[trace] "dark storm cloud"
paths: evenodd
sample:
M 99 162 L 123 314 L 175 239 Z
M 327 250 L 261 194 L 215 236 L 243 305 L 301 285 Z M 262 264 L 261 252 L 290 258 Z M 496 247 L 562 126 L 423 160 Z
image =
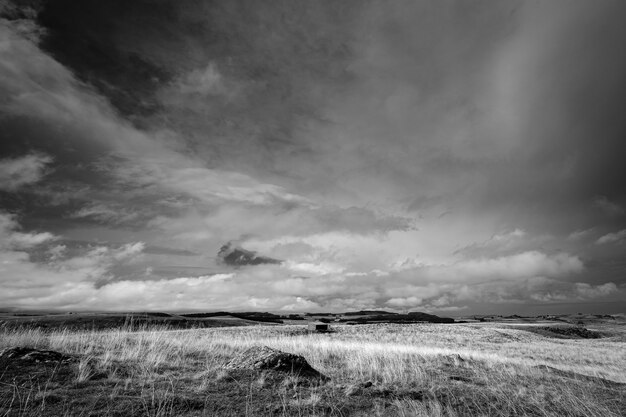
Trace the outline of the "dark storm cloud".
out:
M 568 3 L 567 10 L 558 2 L 528 7 L 522 17 L 521 33 L 510 42 L 508 51 L 503 52 L 509 61 L 505 78 L 509 96 L 504 98 L 505 111 L 515 112 L 509 134 L 520 138 L 512 159 L 507 161 L 507 169 L 500 169 L 500 175 L 492 176 L 487 186 L 486 203 L 498 199 L 514 204 L 525 205 L 530 201 L 543 213 L 552 212 L 541 226 L 562 229 L 574 227 L 583 228 L 595 226 L 594 206 L 616 213 L 626 200 L 626 190 L 621 179 L 626 177 L 626 168 L 622 161 L 626 155 L 626 146 L 622 138 L 626 135 L 626 123 L 622 110 L 626 104 L 626 54 L 621 41 L 626 35 L 626 28 L 620 23 L 626 13 L 626 6 L 620 2 L 601 1 L 596 3 L 580 2 Z M 600 219 L 604 225 L 624 225 L 624 219 Z
M 221 262 L 230 266 L 251 266 L 255 265 L 278 264 L 282 263 L 282 261 L 259 255 L 256 252 L 247 250 L 236 246 L 229 242 L 221 247 L 217 255 Z
M 183 4 L 165 1 L 143 0 L 130 3 L 118 0 L 112 2 L 64 0 L 45 3 L 37 20 L 48 31 L 41 47 L 107 97 L 122 115 L 141 126 L 165 125 L 187 135 L 186 146 L 215 158 L 224 158 L 239 169 L 264 168 L 286 152 L 307 152 L 307 143 L 295 143 L 293 134 L 297 122 L 314 114 L 327 89 L 335 88 L 350 78 L 346 70 L 348 64 L 350 21 L 358 10 L 353 3 L 311 2 L 276 3 L 272 2 L 244 2 L 190 1 Z
M 203 306 L 276 309 L 414 308 L 451 309 L 490 304 L 614 301 L 624 295 L 624 265 L 620 261 L 626 227 L 624 177 L 624 92 L 626 68 L 623 48 L 625 7 L 619 2 L 416 1 L 288 1 L 192 1 L 0 0 L 0 113 L 0 205 L 1 260 L 2 305 L 94 308 Z M 285 259 L 281 264 L 260 264 L 223 273 L 214 257 L 225 240 L 240 238 L 244 263 L 258 259 Z M 89 243 L 72 247 L 71 240 Z

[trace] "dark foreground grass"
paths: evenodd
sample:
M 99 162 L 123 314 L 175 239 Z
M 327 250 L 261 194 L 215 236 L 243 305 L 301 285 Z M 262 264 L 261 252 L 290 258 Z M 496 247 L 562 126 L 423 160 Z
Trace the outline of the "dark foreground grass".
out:
M 455 363 L 451 360 L 438 368 L 424 368 L 430 384 L 405 382 L 397 385 L 372 381 L 334 380 L 328 381 L 304 378 L 282 372 L 215 369 L 198 372 L 205 364 L 198 358 L 189 357 L 183 366 L 163 366 L 146 372 L 140 368 L 140 364 L 111 362 L 108 369 L 99 370 L 79 357 L 67 363 L 26 363 L 6 361 L 0 364 L 0 416 L 290 416 L 370 416 L 459 415 L 602 416 L 623 415 L 626 408 L 626 385 L 595 378 L 544 368 L 533 369 L 525 374 L 517 373 L 509 380 L 503 380 L 501 372 L 493 381 L 486 367 L 479 363 Z

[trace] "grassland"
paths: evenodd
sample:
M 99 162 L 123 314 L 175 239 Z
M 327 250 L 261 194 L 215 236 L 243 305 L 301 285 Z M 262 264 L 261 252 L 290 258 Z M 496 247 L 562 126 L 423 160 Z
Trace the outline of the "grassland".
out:
M 75 355 L 76 360 L 69 365 L 52 369 L 0 370 L 0 415 L 14 416 L 43 415 L 196 416 L 413 416 L 518 415 L 549 416 L 626 416 L 626 326 L 619 324 L 603 324 L 591 329 L 603 337 L 592 339 L 557 338 L 533 330 L 530 326 L 498 323 L 466 323 L 462 324 L 375 324 L 351 326 L 334 326 L 334 333 L 309 335 L 302 325 L 237 327 L 177 330 L 158 328 L 121 328 L 104 331 L 46 330 L 6 327 L 0 329 L 0 348 L 22 346 L 53 350 Z M 329 377 L 330 381 L 309 381 L 294 375 L 264 371 L 226 370 L 223 364 L 248 347 L 263 345 L 305 356 L 312 366 Z

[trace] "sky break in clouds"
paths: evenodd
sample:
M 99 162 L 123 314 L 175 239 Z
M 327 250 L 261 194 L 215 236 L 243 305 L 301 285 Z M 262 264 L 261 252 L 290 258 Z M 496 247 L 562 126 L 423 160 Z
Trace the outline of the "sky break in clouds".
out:
M 626 118 L 625 6 L 617 0 L 532 2 L 526 1 L 288 1 L 194 1 L 1 0 L 0 13 L 0 309 L 345 311 L 356 309 L 417 310 L 449 314 L 498 313 L 623 312 L 626 302 L 626 164 Z M 266 262 L 224 261 L 219 249 L 230 243 L 229 250 Z

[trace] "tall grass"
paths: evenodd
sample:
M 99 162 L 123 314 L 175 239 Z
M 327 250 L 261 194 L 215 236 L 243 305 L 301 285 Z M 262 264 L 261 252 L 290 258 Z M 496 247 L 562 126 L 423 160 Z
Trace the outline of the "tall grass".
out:
M 398 415 L 456 415 L 452 405 L 462 401 L 464 409 L 489 414 L 496 412 L 489 403 L 496 403 L 506 414 L 567 415 L 611 416 L 617 413 L 596 396 L 594 389 L 581 389 L 582 384 L 594 383 L 580 379 L 568 384 L 536 367 L 543 364 L 578 374 L 626 383 L 626 341 L 624 329 L 615 328 L 614 336 L 603 339 L 579 340 L 552 339 L 522 330 L 494 325 L 389 325 L 337 326 L 335 334 L 307 334 L 298 326 L 265 326 L 187 330 L 128 327 L 116 330 L 83 332 L 0 329 L 0 347 L 25 346 L 56 350 L 81 356 L 77 381 L 86 381 L 95 373 L 105 373 L 110 379 L 142 381 L 170 378 L 170 386 L 162 389 L 176 391 L 176 378 L 182 377 L 199 380 L 219 377 L 223 364 L 241 350 L 253 345 L 264 345 L 305 356 L 312 366 L 331 378 L 334 384 L 348 384 L 357 381 L 373 381 L 377 386 L 390 387 L 399 392 L 421 390 L 426 394 L 424 399 L 397 398 L 394 403 Z M 147 410 L 156 415 L 171 415 L 171 404 L 157 402 L 169 397 L 151 386 L 141 394 Z M 312 397 L 301 402 L 311 404 L 317 400 Z M 463 381 L 469 385 L 463 386 L 454 381 Z

